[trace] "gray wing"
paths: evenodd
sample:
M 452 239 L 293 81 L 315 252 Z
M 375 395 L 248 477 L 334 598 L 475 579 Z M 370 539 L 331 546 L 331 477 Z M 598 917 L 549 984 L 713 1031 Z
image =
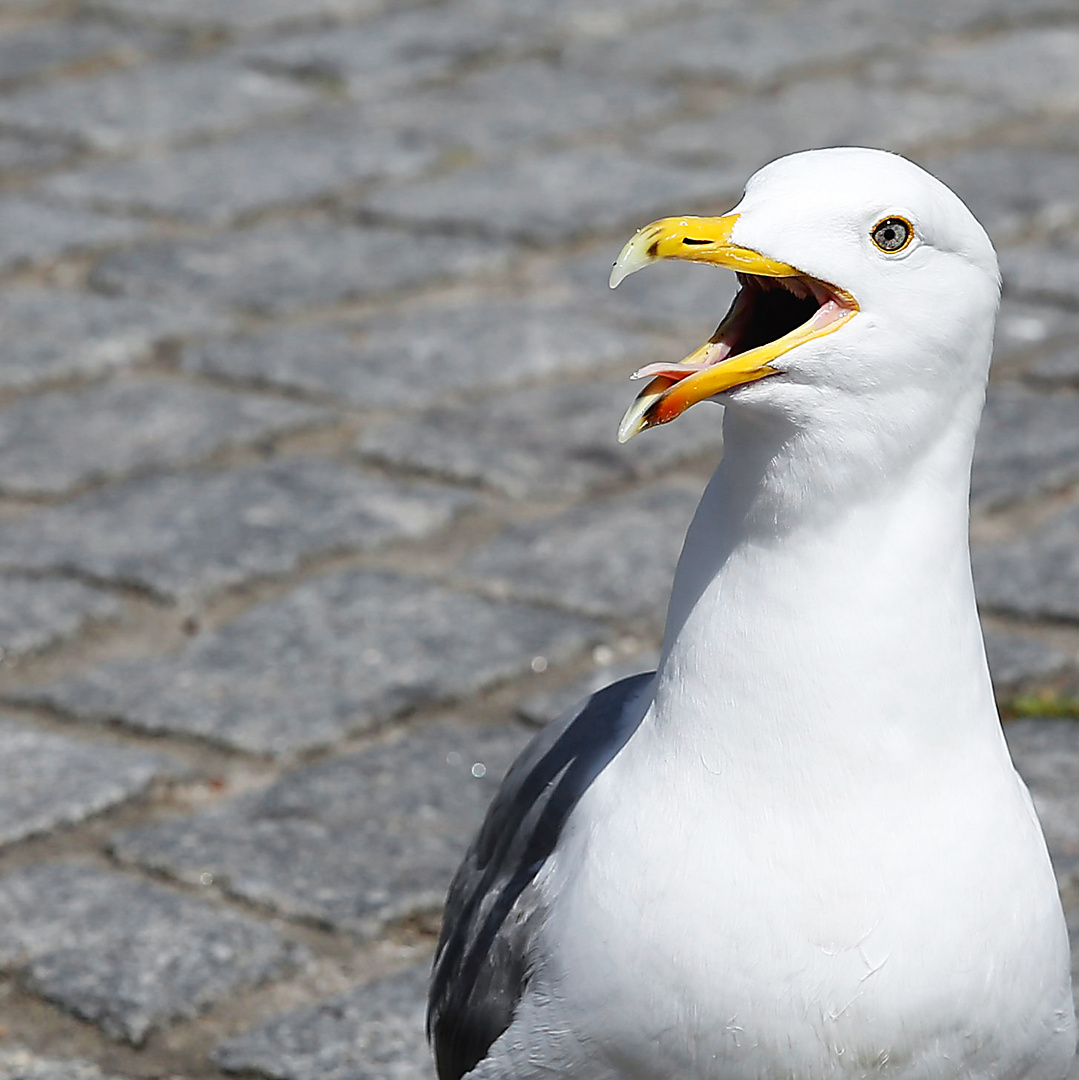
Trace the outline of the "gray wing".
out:
M 583 793 L 622 748 L 640 722 L 644 712 L 627 707 L 652 680 L 654 672 L 622 679 L 597 693 L 547 726 L 526 748 L 508 772 L 450 887 L 429 993 L 426 1033 L 433 1043 L 439 1080 L 457 1080 L 472 1069 L 509 1025 L 528 981 L 528 949 L 537 919 L 543 917 L 530 884 L 556 846 L 564 824 Z

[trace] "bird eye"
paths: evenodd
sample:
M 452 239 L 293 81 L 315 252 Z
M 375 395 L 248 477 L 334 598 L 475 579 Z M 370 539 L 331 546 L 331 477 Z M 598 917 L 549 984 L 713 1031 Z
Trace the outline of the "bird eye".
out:
M 871 237 L 875 245 L 882 251 L 886 253 L 895 253 L 905 248 L 913 237 L 913 227 L 910 222 L 903 218 L 897 217 L 889 217 L 878 222 L 872 229 Z

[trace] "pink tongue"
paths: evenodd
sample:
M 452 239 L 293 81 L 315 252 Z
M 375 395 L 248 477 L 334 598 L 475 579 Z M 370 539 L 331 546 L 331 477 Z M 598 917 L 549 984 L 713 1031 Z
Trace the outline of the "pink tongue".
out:
M 677 381 L 704 369 L 710 365 L 704 364 L 685 365 L 685 364 L 657 362 L 644 366 L 636 371 L 630 376 L 631 380 L 640 380 L 662 376 Z
M 829 300 L 818 309 L 810 323 L 811 328 L 815 330 L 820 329 L 830 324 L 835 321 L 844 313 L 844 309 L 834 300 Z
M 721 361 L 728 355 L 730 348 L 725 342 L 710 342 L 690 355 L 694 357 L 703 356 L 699 362 L 687 362 L 690 358 L 678 363 L 657 362 L 642 367 L 629 377 L 633 380 L 637 380 L 661 376 L 677 381 L 685 378 Z

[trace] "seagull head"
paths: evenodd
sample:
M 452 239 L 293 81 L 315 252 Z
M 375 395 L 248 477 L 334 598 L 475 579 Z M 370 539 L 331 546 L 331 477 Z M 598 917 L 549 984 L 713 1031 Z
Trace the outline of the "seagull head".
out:
M 712 337 L 680 362 L 649 364 L 634 375 L 649 381 L 623 418 L 618 437 L 624 442 L 642 430 L 669 422 L 698 401 L 713 399 L 738 408 L 771 411 L 800 428 L 882 425 L 909 440 L 914 425 L 928 429 L 940 423 L 939 408 L 969 400 L 976 425 L 987 374 L 1000 281 L 995 252 L 983 228 L 953 191 L 913 163 L 888 152 L 859 148 L 835 148 L 799 153 L 773 161 L 749 179 L 742 199 L 730 213 L 719 217 L 668 217 L 644 227 L 626 244 L 612 268 L 611 287 L 651 262 L 669 259 L 708 263 L 736 272 L 741 288 Z

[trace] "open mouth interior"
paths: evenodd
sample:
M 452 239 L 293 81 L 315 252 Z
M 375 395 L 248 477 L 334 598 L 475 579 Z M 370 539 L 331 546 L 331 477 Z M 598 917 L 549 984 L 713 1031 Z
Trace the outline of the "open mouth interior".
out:
M 766 346 L 780 345 L 777 355 L 816 335 L 848 317 L 857 307 L 852 297 L 818 280 L 805 276 L 775 277 L 738 273 L 740 287 L 729 310 L 708 342 L 678 363 L 651 363 L 632 374 L 634 379 L 661 377 L 677 381 L 729 358 Z

